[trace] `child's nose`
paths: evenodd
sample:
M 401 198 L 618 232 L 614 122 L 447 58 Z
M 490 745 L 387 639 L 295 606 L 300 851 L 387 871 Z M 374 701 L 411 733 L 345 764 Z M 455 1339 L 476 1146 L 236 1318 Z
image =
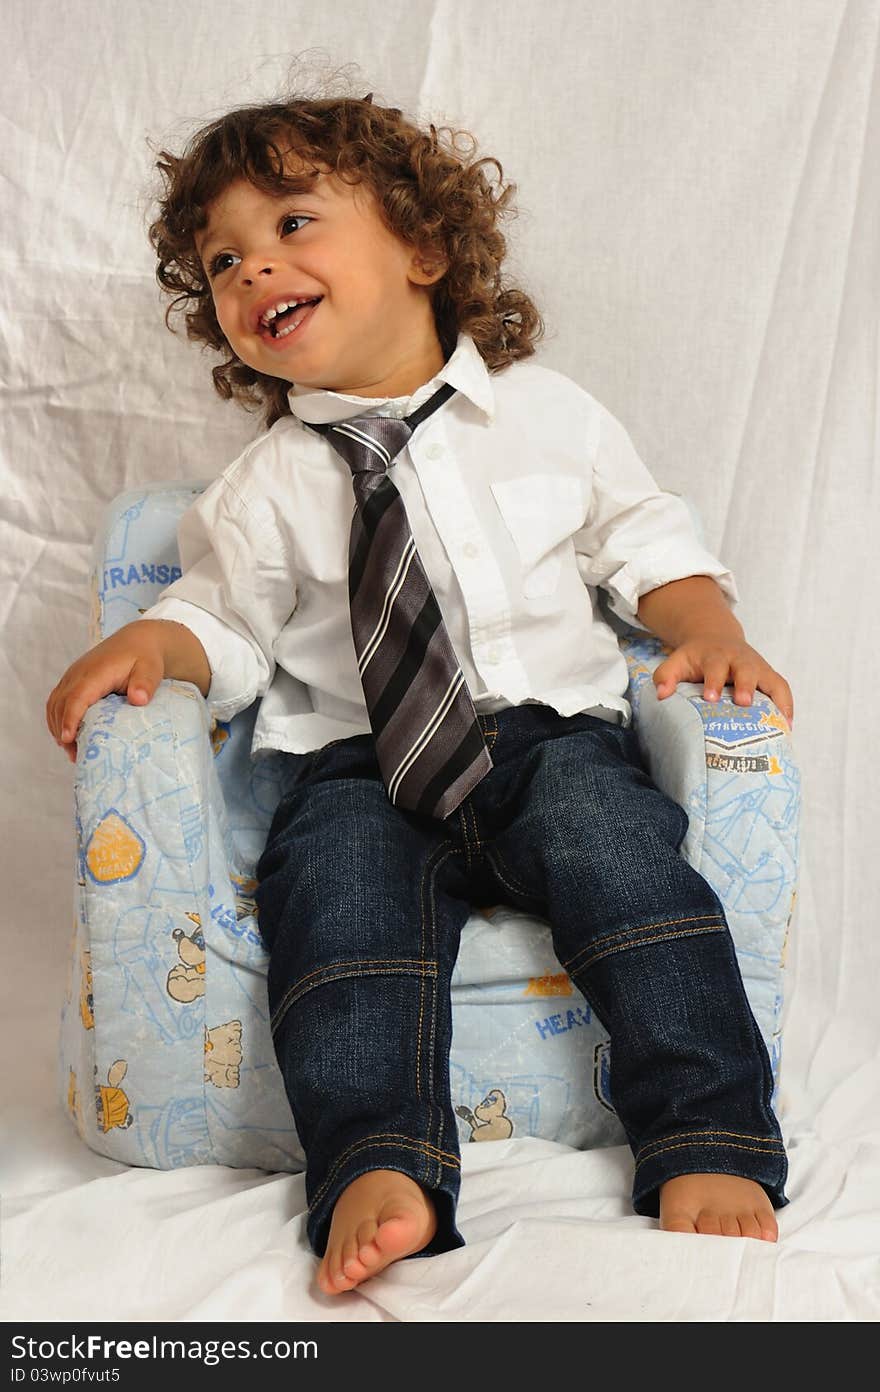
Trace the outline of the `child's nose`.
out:
M 255 279 L 269 277 L 279 269 L 278 263 L 264 253 L 244 258 L 241 265 L 241 280 L 246 284 L 252 284 Z

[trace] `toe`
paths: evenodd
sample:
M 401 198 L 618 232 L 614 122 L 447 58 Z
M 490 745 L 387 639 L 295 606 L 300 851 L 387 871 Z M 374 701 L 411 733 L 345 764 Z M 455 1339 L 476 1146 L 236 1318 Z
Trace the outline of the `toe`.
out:
M 739 1215 L 739 1225 L 742 1236 L 757 1239 L 761 1239 L 761 1226 L 755 1213 L 746 1212 Z
M 317 1280 L 320 1289 L 325 1293 L 332 1295 L 351 1288 L 353 1284 L 346 1276 L 342 1269 L 340 1248 L 328 1248 L 318 1272 Z
M 357 1238 L 358 1258 L 365 1267 L 372 1270 L 381 1259 L 381 1253 L 374 1240 L 377 1229 L 377 1223 L 375 1219 L 371 1218 L 364 1221 L 357 1230 Z
M 350 1278 L 357 1279 L 360 1268 L 360 1264 L 358 1260 L 358 1246 L 356 1234 L 353 1232 L 343 1240 L 340 1261 L 341 1270 Z
M 345 1246 L 342 1266 L 344 1274 L 351 1285 L 355 1285 L 364 1280 L 369 1273 L 368 1269 L 360 1260 L 356 1237 L 352 1236 Z
M 775 1243 L 778 1239 L 778 1225 L 772 1212 L 768 1214 L 763 1212 L 755 1214 L 756 1220 L 760 1228 L 760 1235 L 763 1240 Z
M 316 1281 L 320 1289 L 326 1293 L 331 1293 L 331 1281 L 328 1268 L 328 1261 L 326 1253 L 324 1257 L 321 1261 L 316 1276 Z
M 333 1292 L 336 1293 L 352 1289 L 356 1282 L 347 1275 L 344 1269 L 341 1269 L 334 1274 L 333 1281 Z
M 693 1220 L 689 1215 L 676 1213 L 664 1218 L 661 1222 L 661 1229 L 664 1231 L 693 1233 L 697 1231 L 696 1225 Z
M 375 1245 L 384 1260 L 395 1259 L 413 1250 L 413 1236 L 417 1228 L 417 1221 L 409 1216 L 394 1214 L 393 1216 L 385 1217 L 379 1223 L 374 1240 Z
M 737 1215 L 729 1213 L 722 1213 L 719 1217 L 721 1235 L 732 1237 L 739 1237 L 742 1235 L 739 1220 Z
M 722 1230 L 720 1220 L 717 1213 L 707 1210 L 701 1210 L 698 1214 L 696 1221 L 696 1232 L 707 1235 L 722 1235 Z

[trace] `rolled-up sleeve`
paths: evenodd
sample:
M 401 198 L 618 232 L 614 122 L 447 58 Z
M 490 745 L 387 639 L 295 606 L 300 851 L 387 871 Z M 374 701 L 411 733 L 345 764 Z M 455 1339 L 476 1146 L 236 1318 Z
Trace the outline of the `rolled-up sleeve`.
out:
M 261 508 L 258 500 L 248 503 L 226 477 L 221 476 L 191 505 L 178 524 L 178 542 L 182 575 L 141 618 L 173 620 L 187 626 L 201 642 L 212 671 L 207 700 L 214 717 L 228 720 L 267 692 L 275 671 L 274 643 L 296 607 L 296 583 L 284 540 L 268 507 Z
M 708 575 L 717 581 L 732 607 L 739 599 L 733 574 L 701 544 L 688 504 L 682 498 L 660 489 L 639 457 L 625 429 L 611 414 L 601 407 L 601 423 L 593 466 L 592 493 L 585 525 L 573 536 L 579 571 L 586 585 L 603 587 L 608 593 L 610 608 L 629 625 L 648 631 L 637 617 L 638 603 L 643 594 L 673 581 L 696 575 Z

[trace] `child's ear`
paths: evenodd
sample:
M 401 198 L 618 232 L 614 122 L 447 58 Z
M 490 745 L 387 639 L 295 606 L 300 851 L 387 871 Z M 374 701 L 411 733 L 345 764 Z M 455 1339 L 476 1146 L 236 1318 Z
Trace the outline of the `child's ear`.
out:
M 410 278 L 415 284 L 428 285 L 433 284 L 440 280 L 448 268 L 448 262 L 442 255 L 436 254 L 415 252 L 410 265 Z

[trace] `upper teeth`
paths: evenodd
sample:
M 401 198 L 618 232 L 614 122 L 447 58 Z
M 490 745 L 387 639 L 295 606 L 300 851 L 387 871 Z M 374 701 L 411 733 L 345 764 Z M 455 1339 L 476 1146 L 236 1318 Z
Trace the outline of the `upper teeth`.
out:
M 296 307 L 301 304 L 308 302 L 308 297 L 288 302 L 282 302 L 264 312 L 261 318 L 261 322 L 268 324 L 279 314 L 285 311 Z

